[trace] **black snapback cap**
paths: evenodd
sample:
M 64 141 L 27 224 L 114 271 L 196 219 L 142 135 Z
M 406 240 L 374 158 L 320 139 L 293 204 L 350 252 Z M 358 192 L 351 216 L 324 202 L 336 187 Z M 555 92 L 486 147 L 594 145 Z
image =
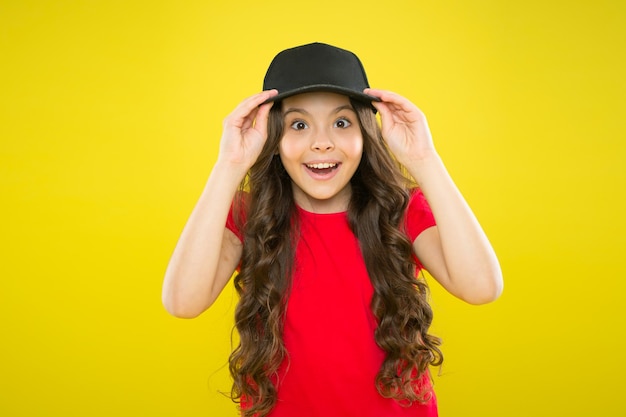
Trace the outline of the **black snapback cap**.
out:
M 270 98 L 266 102 L 282 100 L 287 97 L 307 92 L 324 91 L 339 93 L 367 103 L 374 101 L 380 101 L 380 99 L 363 93 L 364 89 L 369 87 L 367 77 L 362 64 L 358 57 L 352 52 L 323 43 L 313 43 L 284 50 L 275 56 L 268 69 L 264 79 L 263 90 L 277 89 L 279 94 Z

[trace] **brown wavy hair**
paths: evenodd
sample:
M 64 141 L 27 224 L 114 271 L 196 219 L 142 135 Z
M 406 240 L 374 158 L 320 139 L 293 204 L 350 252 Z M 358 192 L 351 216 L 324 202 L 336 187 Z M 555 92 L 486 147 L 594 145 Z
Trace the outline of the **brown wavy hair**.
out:
M 439 366 L 444 358 L 439 348 L 440 339 L 428 333 L 433 316 L 428 300 L 428 287 L 424 280 L 417 277 L 411 242 L 403 228 L 403 220 L 410 196 L 412 184 L 392 157 L 384 142 L 372 107 L 351 99 L 358 118 L 363 138 L 363 157 L 351 181 L 352 193 L 348 211 L 349 224 L 359 242 L 374 291 L 371 307 L 378 322 L 374 340 L 387 353 L 376 379 L 377 390 L 382 396 L 395 399 L 405 405 L 429 400 L 431 393 L 417 381 L 423 377 L 429 365 Z M 231 394 L 233 401 L 240 402 L 244 417 L 266 416 L 277 401 L 277 389 L 272 380 L 283 360 L 289 360 L 283 341 L 283 325 L 289 293 L 298 226 L 291 181 L 277 153 L 283 130 L 282 106 L 276 102 L 270 112 L 267 143 L 241 186 L 243 192 L 235 200 L 235 219 L 243 233 L 243 249 L 240 271 L 233 281 L 240 298 L 235 313 L 235 326 L 241 339 L 230 357 L 229 366 L 234 381 Z

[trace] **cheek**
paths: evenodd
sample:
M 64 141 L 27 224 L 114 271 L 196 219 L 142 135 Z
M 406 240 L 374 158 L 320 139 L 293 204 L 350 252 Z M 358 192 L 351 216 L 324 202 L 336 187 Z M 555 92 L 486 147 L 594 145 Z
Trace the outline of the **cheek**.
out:
M 359 137 L 354 137 L 344 142 L 343 147 L 347 155 L 358 158 L 362 155 L 363 151 L 363 141 L 362 137 L 358 136 Z
M 284 164 L 297 157 L 298 149 L 297 142 L 284 137 L 280 142 L 278 148 L 278 152 Z
M 279 153 L 282 158 L 294 158 L 298 156 L 302 151 L 302 141 L 295 140 L 288 136 L 284 136 L 281 140 L 279 144 L 278 149 Z

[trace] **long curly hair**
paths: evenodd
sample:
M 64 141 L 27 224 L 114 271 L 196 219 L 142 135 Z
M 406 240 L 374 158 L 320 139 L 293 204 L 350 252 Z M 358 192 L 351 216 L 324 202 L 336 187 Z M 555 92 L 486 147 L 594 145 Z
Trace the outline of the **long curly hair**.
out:
M 402 404 L 428 401 L 430 394 L 419 382 L 429 365 L 438 366 L 444 360 L 439 347 L 441 340 L 428 333 L 433 316 L 428 300 L 428 287 L 424 280 L 417 277 L 411 242 L 403 229 L 403 220 L 410 196 L 412 184 L 392 157 L 385 144 L 372 107 L 351 99 L 359 122 L 363 139 L 363 157 L 351 181 L 352 194 L 348 210 L 349 225 L 359 242 L 374 291 L 371 308 L 378 322 L 375 341 L 387 353 L 376 378 L 376 388 L 382 396 L 395 399 Z M 287 354 L 283 341 L 283 324 L 290 287 L 298 229 L 296 205 L 293 196 L 291 181 L 277 153 L 283 130 L 282 104 L 276 102 L 270 112 L 267 141 L 259 157 L 241 186 L 243 192 L 235 200 L 235 219 L 243 233 L 243 249 L 240 270 L 233 283 L 240 297 L 235 313 L 235 326 L 241 339 L 230 357 L 229 366 L 234 381 L 231 396 L 235 402 L 240 402 L 244 417 L 266 416 L 277 401 L 277 389 L 272 380 Z

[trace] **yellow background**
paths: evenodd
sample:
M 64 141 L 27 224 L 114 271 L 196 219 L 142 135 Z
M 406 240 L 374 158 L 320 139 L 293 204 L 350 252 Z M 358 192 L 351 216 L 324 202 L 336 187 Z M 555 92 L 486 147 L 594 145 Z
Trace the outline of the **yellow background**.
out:
M 234 405 L 217 391 L 230 389 L 226 367 L 235 295 L 229 286 L 213 309 L 194 321 L 170 318 L 160 303 L 161 280 L 171 251 L 215 160 L 223 117 L 243 98 L 260 90 L 265 69 L 278 50 L 315 40 L 331 43 L 355 51 L 364 62 L 372 86 L 394 90 L 412 99 L 426 112 L 441 156 L 493 242 L 505 273 L 505 293 L 495 304 L 479 307 L 465 305 L 432 284 L 436 333 L 444 338 L 445 365 L 435 379 L 441 416 L 624 416 L 624 312 L 626 232 L 624 190 L 626 175 L 625 79 L 626 3 L 619 1 L 341 1 L 37 1 L 1 0 L 0 5 L 0 216 L 2 224 L 0 246 L 0 416 L 236 416 Z

